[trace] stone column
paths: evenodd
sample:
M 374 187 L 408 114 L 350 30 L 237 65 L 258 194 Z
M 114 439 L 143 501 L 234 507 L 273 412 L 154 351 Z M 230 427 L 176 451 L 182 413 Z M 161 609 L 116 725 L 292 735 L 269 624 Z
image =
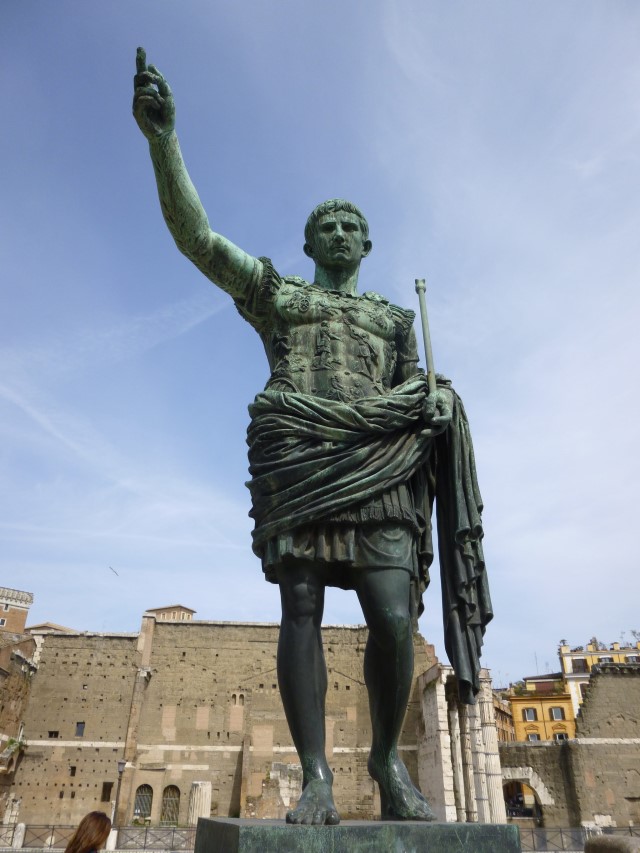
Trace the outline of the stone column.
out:
M 476 797 L 479 822 L 486 823 L 491 822 L 486 773 L 486 759 L 478 706 L 469 706 L 469 716 L 473 765 Z
M 465 790 L 463 773 L 460 724 L 457 699 L 457 690 L 453 689 L 450 693 L 448 699 L 448 715 L 454 787 L 454 797 L 457 822 L 466 822 L 465 803 Z
M 481 726 L 486 758 L 486 775 L 490 817 L 491 823 L 507 823 L 506 809 L 502 785 L 502 774 L 499 755 L 497 729 L 493 699 L 492 683 L 488 670 L 482 669 L 480 679 L 481 689 L 478 697 Z
M 192 783 L 189 799 L 189 804 L 187 820 L 187 825 L 191 826 L 195 826 L 200 817 L 204 817 L 209 818 L 211 811 L 211 803 L 212 785 L 210 781 L 196 781 Z
M 420 788 L 429 801 L 439 820 L 456 821 L 456 813 L 451 748 L 445 690 L 445 681 L 450 668 L 435 664 L 420 677 L 419 686 L 424 734 L 418 744 L 418 773 Z
M 478 822 L 478 813 L 476 803 L 473 766 L 469 713 L 471 707 L 463 703 L 458 703 L 458 715 L 460 723 L 461 750 L 466 822 Z

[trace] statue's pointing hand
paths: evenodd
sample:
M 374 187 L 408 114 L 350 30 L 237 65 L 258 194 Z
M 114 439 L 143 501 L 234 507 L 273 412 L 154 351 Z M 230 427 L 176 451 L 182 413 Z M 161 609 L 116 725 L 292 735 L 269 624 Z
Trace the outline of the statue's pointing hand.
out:
M 133 114 L 143 134 L 151 141 L 166 135 L 174 129 L 175 123 L 175 108 L 173 96 L 166 80 L 154 65 L 146 66 L 146 54 L 143 48 L 138 48 L 136 56 L 136 73 L 134 80 Z
M 422 415 L 426 424 L 436 432 L 442 431 L 448 426 L 451 421 L 453 413 L 453 393 L 447 388 L 439 387 L 434 391 L 430 392 L 424 401 Z

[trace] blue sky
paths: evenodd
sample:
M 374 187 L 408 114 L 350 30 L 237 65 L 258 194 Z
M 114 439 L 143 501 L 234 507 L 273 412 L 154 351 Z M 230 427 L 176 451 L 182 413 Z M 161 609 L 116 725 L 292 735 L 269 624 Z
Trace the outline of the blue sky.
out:
M 147 147 L 130 114 L 135 50 L 140 43 L 174 88 L 181 147 L 213 227 L 254 255 L 270 255 L 280 272 L 312 276 L 312 264 L 302 253 L 304 221 L 315 203 L 337 195 L 355 201 L 368 216 L 374 248 L 361 271 L 360 286 L 415 309 L 414 278 L 426 277 L 436 368 L 452 378 L 468 409 L 485 506 L 485 547 L 497 617 L 487 633 L 485 660 L 499 683 L 557 667 L 557 640 L 580 645 L 593 635 L 610 642 L 639 627 L 635 500 L 640 471 L 637 389 L 640 245 L 640 9 L 635 2 L 497 2 L 410 0 L 188 2 L 54 3 L 7 1 L 0 8 L 1 163 L 0 258 L 2 301 L 0 353 L 0 583 L 35 593 L 31 621 L 52 621 L 89 630 L 137 630 L 143 609 L 180 602 L 197 610 L 197 619 L 277 620 L 280 601 L 251 552 L 245 435 L 248 404 L 268 378 L 262 345 L 228 300 L 178 253 L 161 219 Z M 443 656 L 439 590 L 434 580 L 420 629 Z M 338 591 L 328 595 L 326 622 L 361 622 L 355 595 Z

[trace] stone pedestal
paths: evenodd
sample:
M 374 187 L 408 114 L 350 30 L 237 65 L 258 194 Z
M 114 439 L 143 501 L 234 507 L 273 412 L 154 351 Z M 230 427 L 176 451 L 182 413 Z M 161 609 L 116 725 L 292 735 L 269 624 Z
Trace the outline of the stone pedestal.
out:
M 445 823 L 346 821 L 337 826 L 291 826 L 281 821 L 217 818 L 213 819 L 199 819 L 194 853 L 320 853 L 414 853 L 520 853 L 521 849 L 518 828 L 513 825 Z

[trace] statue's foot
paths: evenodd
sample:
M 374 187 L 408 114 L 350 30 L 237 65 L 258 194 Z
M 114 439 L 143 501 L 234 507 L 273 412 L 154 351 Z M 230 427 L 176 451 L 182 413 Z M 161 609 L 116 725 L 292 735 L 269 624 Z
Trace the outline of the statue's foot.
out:
M 309 782 L 305 787 L 296 808 L 288 812 L 286 816 L 286 823 L 312 825 L 336 825 L 341 821 L 336 809 L 333 798 L 331 785 L 323 779 L 316 779 Z
M 413 784 L 404 764 L 397 755 L 391 756 L 378 760 L 371 754 L 368 764 L 369 773 L 379 786 L 381 803 L 381 820 L 404 820 L 435 821 L 436 817 L 427 800 Z

